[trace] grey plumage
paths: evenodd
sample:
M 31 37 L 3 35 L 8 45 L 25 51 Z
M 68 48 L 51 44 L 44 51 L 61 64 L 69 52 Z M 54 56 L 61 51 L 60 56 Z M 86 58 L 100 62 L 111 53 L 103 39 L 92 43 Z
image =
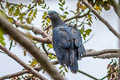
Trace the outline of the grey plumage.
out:
M 61 20 L 57 12 L 55 11 L 49 11 L 48 14 L 47 18 L 48 16 L 52 22 L 53 30 L 53 47 L 59 62 L 61 65 L 66 66 L 70 68 L 72 72 L 76 73 L 78 70 L 78 60 L 82 58 L 81 57 L 85 54 L 85 50 L 83 45 L 82 42 L 82 38 L 80 32 L 80 31 L 75 28 L 68 26 Z

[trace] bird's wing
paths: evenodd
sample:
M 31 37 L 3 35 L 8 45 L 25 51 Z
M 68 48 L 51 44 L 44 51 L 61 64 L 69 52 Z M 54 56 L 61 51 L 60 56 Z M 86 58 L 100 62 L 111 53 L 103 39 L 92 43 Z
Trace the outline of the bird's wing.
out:
M 76 28 L 72 28 L 72 36 L 75 40 L 75 44 L 77 48 L 78 47 L 81 45 L 82 45 L 82 38 L 79 30 L 75 29 Z
M 85 53 L 85 49 L 82 43 L 82 38 L 79 30 L 78 30 L 74 28 L 72 30 L 72 38 L 76 39 L 75 40 L 75 45 L 78 49 L 78 57 L 80 60 L 82 56 L 85 55 L 86 51 Z
M 69 58 L 68 54 L 68 50 L 66 50 L 70 48 L 70 40 L 69 42 L 70 38 L 68 34 L 67 28 L 63 27 L 56 27 L 58 28 L 54 28 L 53 31 L 53 47 L 56 53 L 56 55 L 61 65 L 65 65 L 63 64 L 69 65 L 70 64 L 68 58 Z
M 68 33 L 67 28 L 61 27 L 59 28 L 55 28 L 53 31 L 53 43 L 54 43 L 63 48 L 69 48 L 70 46 L 70 40 L 69 42 L 70 38 L 70 35 Z

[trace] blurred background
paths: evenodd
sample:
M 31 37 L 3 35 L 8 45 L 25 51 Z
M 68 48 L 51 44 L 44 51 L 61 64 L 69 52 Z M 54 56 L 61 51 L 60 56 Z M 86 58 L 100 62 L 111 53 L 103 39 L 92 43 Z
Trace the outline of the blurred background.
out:
M 97 19 L 93 19 L 93 23 L 91 27 L 92 31 L 88 37 L 87 36 L 88 40 L 94 33 L 94 36 L 87 42 L 84 45 L 86 49 L 102 50 L 105 49 L 117 49 L 118 47 L 118 40 L 108 29 L 102 22 Z M 111 59 L 101 59 L 89 57 L 85 58 L 83 58 L 83 59 L 79 61 L 79 69 L 99 79 L 107 75 L 107 67 L 108 65 L 111 61 Z M 21 71 L 24 68 L 21 66 L 15 61 L 6 55 L 7 54 L 0 53 L 0 76 L 2 76 L 13 73 Z M 118 31 L 118 18 L 116 14 L 113 9 L 106 11 L 104 10 L 102 11 L 101 16 L 109 22 L 114 28 L 114 29 Z M 26 63 L 28 64 L 32 57 L 28 54 L 25 57 L 22 53 L 24 52 L 20 49 L 22 48 L 18 43 L 17 46 L 12 48 L 11 51 L 14 53 Z M 69 71 L 69 72 L 65 74 L 66 79 L 73 80 L 94 80 L 90 78 L 79 73 L 75 74 L 74 74 Z M 49 7 L 50 5 L 50 10 L 54 10 L 61 14 L 63 14 L 62 13 L 58 6 L 58 1 L 56 0 L 46 0 L 46 3 Z M 36 18 L 32 23 L 33 25 L 37 27 L 41 26 L 42 18 L 43 11 L 39 11 L 37 14 Z M 74 11 L 76 8 L 77 0 L 66 0 L 66 2 L 65 6 L 68 6 L 68 11 L 69 9 Z M 32 2 L 31 0 L 9 0 L 9 2 L 16 3 L 21 3 L 28 4 Z M 68 18 L 72 17 L 73 15 L 74 14 L 70 13 L 68 14 Z M 6 39 L 6 42 L 9 43 L 5 46 L 9 46 L 10 41 L 8 40 L 10 39 Z M 38 9 L 41 10 L 42 10 L 42 8 L 38 6 Z M 48 77 L 49 75 L 45 73 L 44 75 Z M 107 80 L 106 78 L 105 80 Z M 50 80 L 50 77 L 49 78 Z

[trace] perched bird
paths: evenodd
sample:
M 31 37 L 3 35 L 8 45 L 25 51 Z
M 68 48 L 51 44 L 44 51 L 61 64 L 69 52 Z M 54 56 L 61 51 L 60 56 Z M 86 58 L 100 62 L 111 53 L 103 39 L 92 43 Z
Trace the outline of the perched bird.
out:
M 53 28 L 53 48 L 56 53 L 57 58 L 59 62 L 61 65 L 69 67 L 72 72 L 75 73 L 78 71 L 78 60 L 82 58 L 81 57 L 85 54 L 85 49 L 82 43 L 82 38 L 80 32 L 80 31 L 75 28 L 74 28 L 71 26 L 66 25 L 61 19 L 59 16 L 59 14 L 55 11 L 48 11 L 48 14 L 46 18 L 49 18 L 51 20 Z

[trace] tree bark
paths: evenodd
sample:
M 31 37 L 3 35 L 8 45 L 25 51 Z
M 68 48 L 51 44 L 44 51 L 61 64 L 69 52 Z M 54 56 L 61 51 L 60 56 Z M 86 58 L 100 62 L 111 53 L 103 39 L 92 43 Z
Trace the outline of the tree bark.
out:
M 9 22 L 1 16 L 0 17 L 0 27 L 10 36 L 14 39 L 27 50 L 29 51 L 32 56 L 36 58 L 37 62 L 38 61 L 45 71 L 47 71 L 48 74 L 55 80 L 64 80 L 64 79 L 57 71 L 53 65 L 49 63 L 47 58 L 43 55 L 42 56 L 43 52 L 39 52 L 41 51 L 28 39 L 23 35 L 21 34 L 20 33 L 15 27 L 14 29 L 14 26 Z

